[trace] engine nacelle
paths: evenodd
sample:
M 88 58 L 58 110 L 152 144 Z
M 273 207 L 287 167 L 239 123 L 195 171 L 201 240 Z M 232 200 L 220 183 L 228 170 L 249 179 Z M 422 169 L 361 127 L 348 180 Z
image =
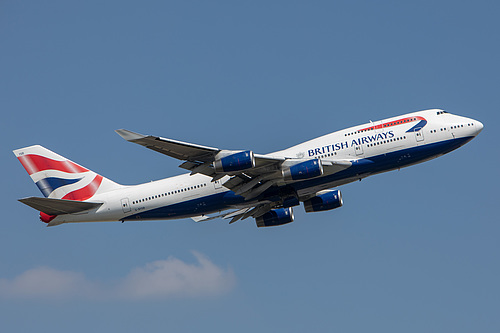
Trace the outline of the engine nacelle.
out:
M 252 151 L 244 151 L 242 152 L 234 153 L 221 158 L 214 161 L 214 167 L 215 171 L 220 173 L 227 172 L 231 172 L 240 171 L 248 169 L 255 167 L 255 160 L 254 155 Z
M 314 197 L 305 201 L 304 202 L 304 208 L 307 213 L 312 212 L 324 211 L 333 209 L 341 207 L 343 203 L 341 192 L 338 190 L 326 190 L 316 193 L 318 194 Z
M 323 167 L 318 159 L 313 159 L 302 162 L 296 164 L 291 166 L 286 169 L 282 170 L 283 177 L 285 181 L 298 180 L 302 180 L 317 177 L 323 175 Z
M 284 208 L 276 209 L 272 210 L 257 218 L 256 221 L 258 227 L 262 227 L 277 226 L 286 224 L 294 221 L 293 209 L 290 207 L 288 208 Z

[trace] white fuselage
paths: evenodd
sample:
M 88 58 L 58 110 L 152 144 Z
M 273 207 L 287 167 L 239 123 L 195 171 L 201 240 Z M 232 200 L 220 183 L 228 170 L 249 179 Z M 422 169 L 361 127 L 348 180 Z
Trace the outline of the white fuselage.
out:
M 352 161 L 353 165 L 344 171 L 333 174 L 326 173 L 319 177 L 307 181 L 283 182 L 276 185 L 290 185 L 295 189 L 299 196 L 306 195 L 325 189 L 345 184 L 370 175 L 416 164 L 442 155 L 459 147 L 474 138 L 482 129 L 483 125 L 475 120 L 446 113 L 441 110 L 426 110 L 356 126 L 319 137 L 284 150 L 268 154 L 268 156 L 306 159 L 317 158 L 324 161 Z M 169 219 L 199 216 L 231 208 L 236 208 L 252 204 L 221 185 L 228 179 L 228 176 L 212 183 L 212 178 L 201 174 L 186 174 L 134 186 L 125 186 L 119 189 L 94 196 L 91 201 L 104 203 L 97 210 L 80 213 L 57 216 L 54 222 L 61 223 L 70 222 Z

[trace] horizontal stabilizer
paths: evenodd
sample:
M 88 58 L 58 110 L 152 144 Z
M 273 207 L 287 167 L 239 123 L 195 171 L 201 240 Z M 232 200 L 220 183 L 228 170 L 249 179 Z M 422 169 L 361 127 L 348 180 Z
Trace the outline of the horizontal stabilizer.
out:
M 70 200 L 60 199 L 47 198 L 35 197 L 30 197 L 28 198 L 19 199 L 19 201 L 37 210 L 49 215 L 55 215 L 72 214 L 88 210 L 94 209 L 100 207 L 103 203 L 90 202 L 86 202 Z

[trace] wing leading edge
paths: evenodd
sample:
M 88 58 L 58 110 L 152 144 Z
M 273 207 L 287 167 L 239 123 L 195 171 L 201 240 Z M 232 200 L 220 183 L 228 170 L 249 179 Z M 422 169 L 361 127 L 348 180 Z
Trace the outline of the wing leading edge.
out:
M 213 158 L 220 150 L 216 148 L 198 145 L 165 138 L 148 135 L 148 136 L 140 134 L 124 129 L 115 130 L 121 137 L 130 142 L 136 143 L 171 157 L 181 160 L 196 162 L 207 162 L 212 160 Z

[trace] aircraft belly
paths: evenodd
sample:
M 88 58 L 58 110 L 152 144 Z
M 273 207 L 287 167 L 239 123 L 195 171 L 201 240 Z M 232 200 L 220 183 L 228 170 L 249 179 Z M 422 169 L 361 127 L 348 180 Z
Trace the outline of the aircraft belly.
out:
M 245 199 L 241 196 L 237 196 L 231 191 L 226 191 L 173 204 L 141 212 L 127 216 L 122 220 L 164 220 L 190 217 L 204 214 L 208 214 L 221 211 L 243 202 Z

